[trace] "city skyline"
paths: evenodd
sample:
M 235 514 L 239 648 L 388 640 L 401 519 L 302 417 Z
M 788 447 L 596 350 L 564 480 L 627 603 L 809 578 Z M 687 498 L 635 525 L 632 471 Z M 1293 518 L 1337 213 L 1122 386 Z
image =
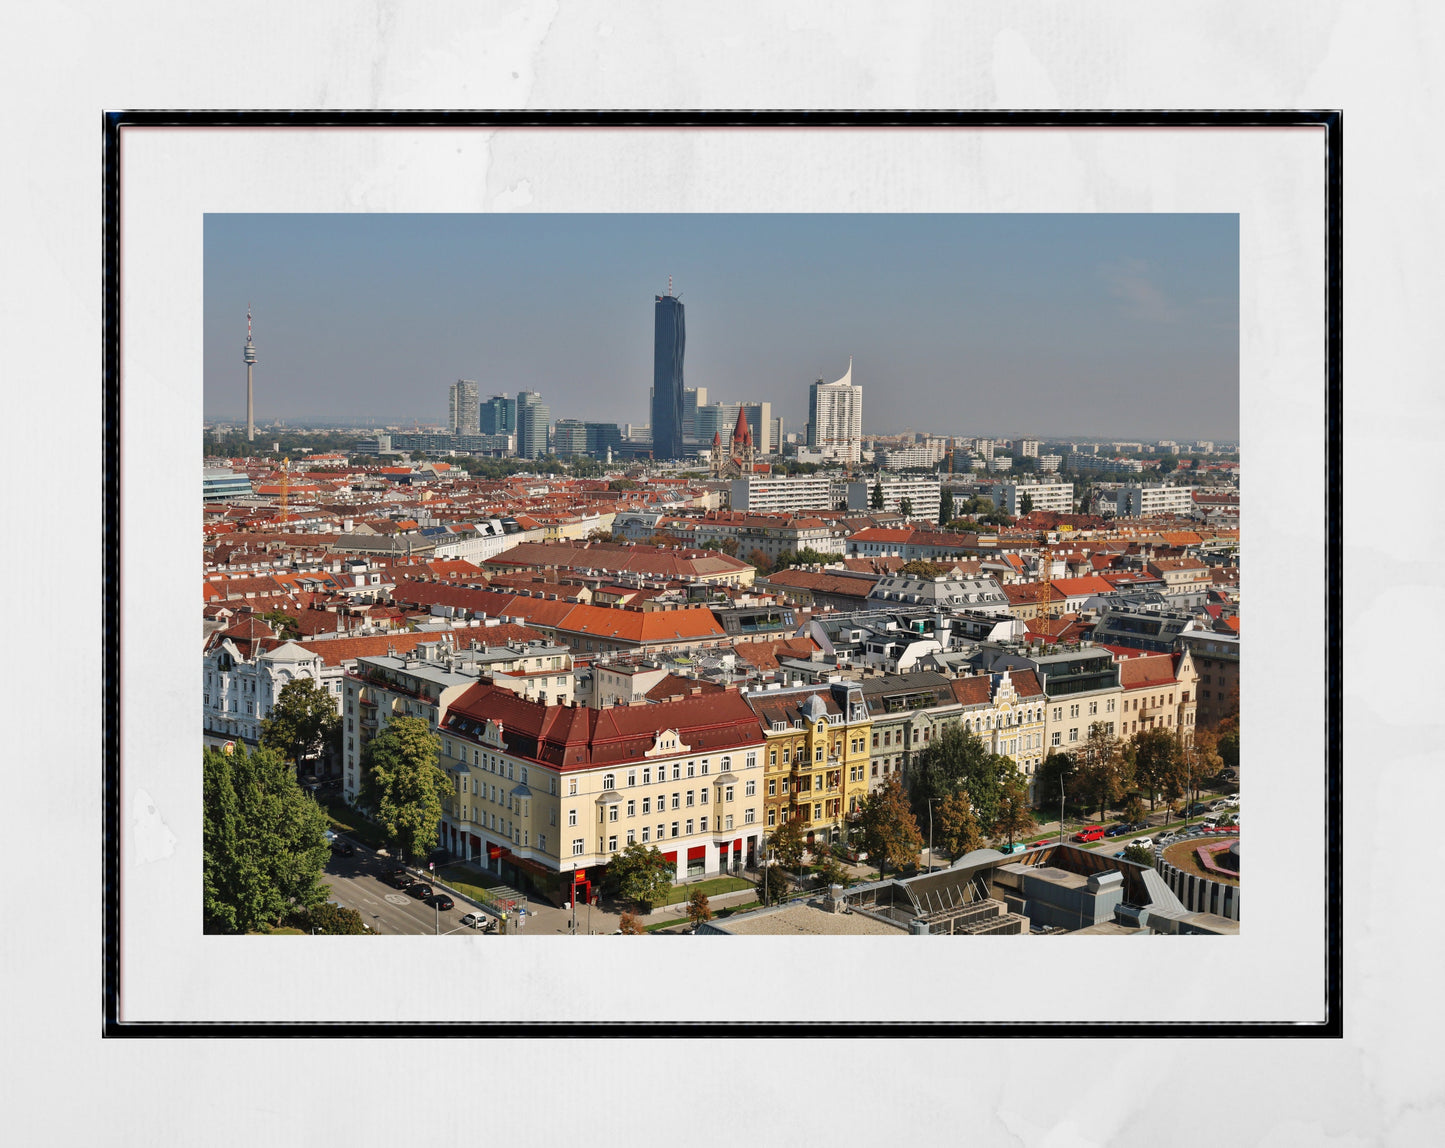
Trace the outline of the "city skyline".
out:
M 810 384 L 842 375 L 851 356 L 864 400 L 863 435 L 925 430 L 1138 439 L 1238 437 L 1238 220 L 1230 215 L 1054 215 L 1044 216 L 716 215 L 206 216 L 204 414 L 208 421 L 235 421 L 244 410 L 245 373 L 238 356 L 246 302 L 255 308 L 257 422 L 448 422 L 448 390 L 460 379 L 477 380 L 480 395 L 536 391 L 557 418 L 645 424 L 654 369 L 654 302 L 672 275 L 676 297 L 694 307 L 684 376 L 713 402 L 770 401 L 791 434 L 804 429 Z

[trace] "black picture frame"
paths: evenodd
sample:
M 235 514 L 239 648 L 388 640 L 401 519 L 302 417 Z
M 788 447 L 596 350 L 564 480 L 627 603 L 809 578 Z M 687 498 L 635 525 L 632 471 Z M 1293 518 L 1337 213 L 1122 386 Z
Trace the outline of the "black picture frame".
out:
M 1343 116 L 1340 110 L 854 111 L 296 111 L 136 110 L 103 113 L 103 357 L 104 527 L 103 636 L 103 866 L 104 880 L 102 1030 L 105 1037 L 444 1036 L 577 1037 L 581 1036 L 796 1037 L 797 1025 L 765 1022 L 599 1024 L 548 1022 L 499 1026 L 468 1023 L 128 1023 L 120 1020 L 122 914 L 120 772 L 121 537 L 122 533 L 120 359 L 122 300 L 120 296 L 122 132 L 129 127 L 259 128 L 586 127 L 623 128 L 789 127 L 1232 128 L 1312 127 L 1325 132 L 1322 221 L 1325 228 L 1325 325 L 1326 589 L 1325 739 L 1326 805 L 1324 1019 L 1318 1023 L 1283 1022 L 957 1023 L 833 1023 L 809 1026 L 812 1035 L 859 1038 L 914 1036 L 1057 1037 L 1260 1037 L 1337 1038 L 1343 1035 L 1342 945 L 1343 895 L 1342 791 L 1342 298 Z

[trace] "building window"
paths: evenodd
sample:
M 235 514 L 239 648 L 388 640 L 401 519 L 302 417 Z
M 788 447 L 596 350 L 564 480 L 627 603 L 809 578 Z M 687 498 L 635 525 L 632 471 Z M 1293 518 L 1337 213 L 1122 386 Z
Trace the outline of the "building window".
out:
M 617 838 L 614 834 L 608 837 L 607 846 L 607 852 L 616 852 L 617 848 Z
M 671 822 L 671 837 L 676 838 L 679 834 L 679 822 Z
M 770 779 L 767 783 L 767 792 L 769 797 L 776 796 L 777 790 L 777 784 L 776 779 Z
M 778 762 L 778 753 L 776 748 L 769 751 L 769 764 L 772 766 L 776 766 Z
M 637 775 L 635 770 L 630 770 L 627 775 L 627 785 L 631 787 L 635 786 L 637 782 Z
M 730 814 L 725 816 L 724 821 L 724 827 L 725 831 L 731 831 L 733 828 L 733 816 Z
M 577 809 L 568 809 L 568 826 L 574 826 L 577 824 Z
M 724 801 L 731 802 L 734 798 L 734 786 L 726 786 L 724 789 Z
M 694 823 L 693 819 L 687 819 L 685 826 L 685 835 L 691 836 L 694 831 Z
M 1058 731 L 1054 731 L 1051 736 L 1051 746 L 1059 746 L 1061 743 L 1061 733 Z
M 755 811 L 753 808 L 749 808 L 745 811 L 744 818 L 744 824 L 753 824 L 755 821 Z
M 602 789 L 605 791 L 615 789 L 615 775 L 611 773 L 603 775 L 602 784 Z
M 671 808 L 675 810 L 680 808 L 680 794 L 675 792 L 671 796 Z
M 631 818 L 631 817 L 635 816 L 636 806 L 636 800 L 629 800 L 627 803 L 627 817 Z
M 651 772 L 650 768 L 644 768 L 642 772 L 642 784 L 646 785 L 651 783 Z M 659 771 L 659 778 L 661 775 Z
M 1096 715 L 1098 711 L 1096 701 L 1092 701 L 1087 704 L 1089 705 L 1088 712 L 1090 716 Z
M 745 763 L 745 767 L 749 769 L 755 768 L 757 765 L 757 753 L 754 751 L 750 751 L 746 754 Z
M 695 776 L 695 762 L 689 761 L 687 764 L 687 776 L 690 778 Z
M 577 795 L 578 791 L 578 782 L 576 778 L 570 778 L 568 784 L 568 793 L 571 797 Z
M 1106 701 L 1106 712 L 1111 713 L 1115 712 L 1116 706 L 1116 700 L 1111 698 Z
M 641 831 L 641 842 L 646 845 L 650 839 L 650 827 L 644 826 Z
M 616 803 L 608 807 L 608 820 L 614 822 L 618 821 L 619 813 L 619 807 Z
M 788 764 L 790 761 L 791 746 L 784 746 L 782 752 L 782 759 L 784 764 Z
M 686 792 L 686 805 L 691 808 L 694 804 L 694 797 L 695 791 L 690 790 Z
M 780 791 L 782 795 L 786 795 L 789 793 L 790 779 L 785 777 L 785 778 L 780 779 Z
M 1078 739 L 1078 727 L 1070 728 L 1069 737 L 1070 742 L 1076 742 Z
M 814 758 L 815 762 L 821 762 L 824 758 L 824 747 L 819 746 L 815 748 Z
M 755 795 L 756 789 L 756 782 L 753 780 L 748 780 L 745 784 L 745 796 L 751 797 Z
M 674 762 L 672 766 L 672 780 L 679 780 L 680 776 L 681 766 L 680 762 Z
M 813 819 L 817 820 L 822 818 L 822 807 L 821 803 L 815 803 L 813 807 Z
M 584 844 L 583 839 L 574 839 L 572 843 L 572 856 L 578 856 L 582 855 L 584 851 L 583 846 Z

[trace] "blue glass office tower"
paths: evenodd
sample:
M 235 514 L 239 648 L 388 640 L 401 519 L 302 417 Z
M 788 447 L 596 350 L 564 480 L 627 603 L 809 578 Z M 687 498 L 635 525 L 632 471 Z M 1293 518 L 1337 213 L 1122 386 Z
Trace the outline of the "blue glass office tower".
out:
M 654 459 L 675 459 L 683 457 L 684 394 L 683 365 L 685 338 L 684 306 L 672 295 L 669 285 L 669 294 L 655 297 L 654 377 L 652 397 L 651 424 Z

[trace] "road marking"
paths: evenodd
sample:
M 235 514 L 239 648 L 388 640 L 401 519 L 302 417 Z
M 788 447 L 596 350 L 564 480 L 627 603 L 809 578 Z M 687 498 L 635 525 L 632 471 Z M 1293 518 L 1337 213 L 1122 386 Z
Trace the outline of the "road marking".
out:
M 386 902 L 394 905 L 405 906 L 410 903 L 408 898 L 399 894 L 387 894 L 384 898 Z

